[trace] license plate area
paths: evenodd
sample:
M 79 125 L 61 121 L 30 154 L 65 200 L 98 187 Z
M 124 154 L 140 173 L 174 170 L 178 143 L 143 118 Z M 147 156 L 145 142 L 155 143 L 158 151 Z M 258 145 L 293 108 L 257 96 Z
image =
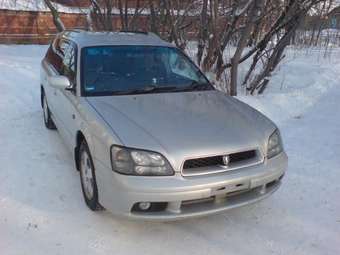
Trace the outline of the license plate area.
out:
M 250 186 L 250 182 L 248 181 L 244 182 L 239 182 L 226 185 L 214 188 L 211 191 L 211 195 L 213 196 L 222 195 L 235 192 L 244 190 L 248 190 Z

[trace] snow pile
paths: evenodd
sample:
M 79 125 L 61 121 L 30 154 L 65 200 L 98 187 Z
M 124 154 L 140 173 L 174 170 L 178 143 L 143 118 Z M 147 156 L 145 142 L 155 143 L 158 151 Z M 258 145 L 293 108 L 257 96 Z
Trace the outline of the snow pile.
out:
M 289 48 L 286 52 L 286 56 L 273 75 L 267 89 L 264 94 L 256 97 L 239 96 L 240 99 L 246 101 L 247 103 L 260 110 L 268 116 L 282 122 L 289 120 L 293 118 L 297 118 L 302 115 L 317 103 L 324 94 L 329 92 L 335 86 L 339 86 L 340 60 L 340 50 L 331 49 L 327 52 L 316 49 L 299 49 Z
M 56 131 L 45 130 L 40 103 L 39 70 L 40 61 L 46 50 L 46 46 L 10 46 L 0 45 L 0 209 L 0 254 L 8 255 L 31 254 L 37 255 L 78 254 L 161 254 L 165 255 L 182 254 L 209 255 L 228 254 L 242 254 L 340 255 L 340 170 L 340 115 L 339 111 L 340 85 L 340 49 L 335 50 L 330 57 L 324 59 L 319 51 L 302 52 L 291 51 L 271 80 L 268 89 L 263 96 L 251 97 L 240 96 L 240 98 L 271 117 L 280 127 L 289 159 L 289 170 L 284 178 L 282 187 L 271 197 L 259 203 L 230 211 L 220 215 L 171 223 L 156 223 L 132 222 L 114 217 L 106 212 L 94 213 L 88 210 L 83 201 L 78 174 L 74 168 L 73 160 Z

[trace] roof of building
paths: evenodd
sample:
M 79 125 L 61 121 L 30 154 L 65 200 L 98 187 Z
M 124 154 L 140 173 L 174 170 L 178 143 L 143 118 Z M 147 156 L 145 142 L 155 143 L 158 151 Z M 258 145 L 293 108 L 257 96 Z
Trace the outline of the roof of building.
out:
M 174 45 L 163 40 L 159 37 L 153 33 L 147 32 L 132 31 L 112 32 L 95 32 L 78 29 L 73 30 L 67 30 L 61 33 L 61 36 L 69 39 L 75 42 L 80 47 L 98 46 L 111 45 L 139 45 L 156 46 L 175 47 Z
M 0 0 L 0 10 L 5 10 L 26 11 L 34 11 L 39 12 L 43 11 L 50 12 L 50 10 L 46 5 L 44 1 L 45 0 Z M 64 5 L 60 3 L 57 1 L 53 1 L 53 6 L 61 13 L 85 13 L 85 12 L 88 8 L 88 7 L 80 5 L 78 6 L 70 5 Z
M 53 0 L 51 1 L 65 6 L 74 7 L 89 7 L 91 5 L 90 1 L 86 0 Z

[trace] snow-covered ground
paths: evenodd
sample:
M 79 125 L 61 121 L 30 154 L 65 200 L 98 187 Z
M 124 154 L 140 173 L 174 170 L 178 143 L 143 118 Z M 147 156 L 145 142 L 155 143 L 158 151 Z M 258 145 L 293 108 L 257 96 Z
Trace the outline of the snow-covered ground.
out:
M 165 223 L 132 222 L 114 217 L 107 212 L 94 213 L 88 210 L 83 202 L 78 174 L 74 168 L 73 163 L 57 132 L 46 130 L 43 124 L 39 98 L 39 63 L 46 49 L 44 46 L 10 46 L 0 45 L 0 255 L 25 254 L 159 254 L 299 254 L 340 254 L 340 50 L 334 50 L 331 58 L 324 59 L 319 51 L 291 51 L 283 64 L 272 78 L 268 89 L 264 96 L 240 98 L 271 117 L 280 126 L 289 159 L 289 169 L 280 190 L 268 199 L 257 204 L 230 211 L 220 215 L 184 221 Z

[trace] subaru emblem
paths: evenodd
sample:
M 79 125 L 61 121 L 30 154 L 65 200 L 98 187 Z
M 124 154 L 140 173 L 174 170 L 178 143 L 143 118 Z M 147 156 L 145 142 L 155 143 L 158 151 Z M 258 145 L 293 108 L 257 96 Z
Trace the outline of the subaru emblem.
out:
M 223 155 L 223 162 L 225 166 L 228 166 L 230 161 L 230 156 L 229 155 L 225 155 L 224 157 Z

